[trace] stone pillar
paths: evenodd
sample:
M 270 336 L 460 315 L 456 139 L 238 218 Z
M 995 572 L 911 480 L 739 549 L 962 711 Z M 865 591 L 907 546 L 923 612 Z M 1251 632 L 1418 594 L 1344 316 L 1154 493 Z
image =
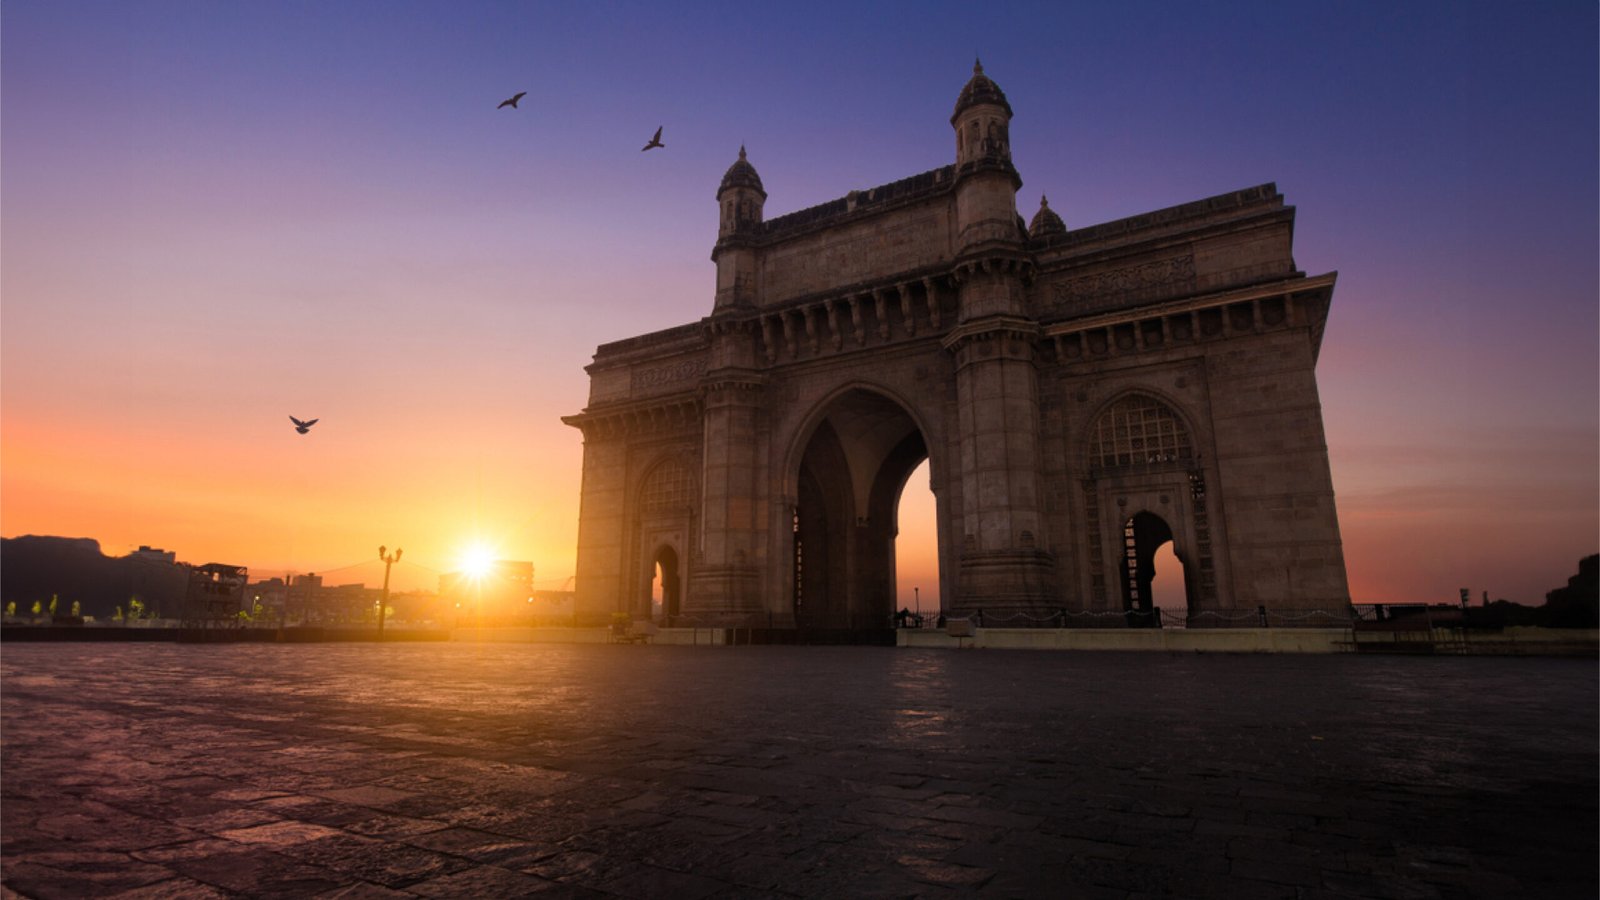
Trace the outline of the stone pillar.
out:
M 957 594 L 951 612 L 963 616 L 982 609 L 989 624 L 1020 613 L 1043 618 L 1059 604 L 1055 596 L 1054 567 L 1042 529 L 1039 446 L 1038 384 L 1033 352 L 1038 326 L 1026 317 L 1001 314 L 960 325 L 945 338 L 944 346 L 955 355 L 961 483 L 960 545 Z M 1031 624 L 1024 619 L 1009 623 L 1020 627 Z
M 607 438 L 599 433 L 603 428 L 579 415 L 567 418 L 568 423 L 584 428 L 584 451 L 578 536 L 575 613 L 581 623 L 594 624 L 607 622 L 611 613 L 623 610 L 625 581 L 623 536 L 625 532 L 624 485 L 626 470 L 626 446 L 622 441 Z
M 712 375 L 704 392 L 704 456 L 702 516 L 699 544 L 700 561 L 694 567 L 684 609 L 685 615 L 737 624 L 764 611 L 757 554 L 758 545 L 757 459 L 760 382 L 752 372 L 723 370 Z
M 725 364 L 709 371 L 702 384 L 703 428 L 702 517 L 696 558 L 683 606 L 683 615 L 732 625 L 766 623 L 760 566 L 765 554 L 765 499 L 762 489 L 762 449 L 766 443 L 760 431 L 763 376 L 738 350 L 737 342 L 751 342 L 743 329 L 713 327 L 714 357 Z

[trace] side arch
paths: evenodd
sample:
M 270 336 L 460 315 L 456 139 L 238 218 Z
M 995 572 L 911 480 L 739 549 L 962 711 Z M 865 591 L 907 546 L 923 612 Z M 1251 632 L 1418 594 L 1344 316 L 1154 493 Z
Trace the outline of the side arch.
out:
M 1195 426 L 1198 418 L 1185 403 L 1152 386 L 1132 385 L 1109 396 L 1082 420 L 1083 430 L 1068 452 L 1079 454 L 1091 517 L 1085 566 L 1088 605 L 1098 610 L 1126 612 L 1131 626 L 1156 624 L 1148 595 L 1155 551 L 1169 540 L 1182 571 L 1183 609 L 1162 608 L 1162 617 L 1168 625 L 1218 624 L 1216 614 L 1197 620 L 1196 615 L 1218 608 L 1220 517 L 1212 511 L 1207 493 L 1206 436 Z

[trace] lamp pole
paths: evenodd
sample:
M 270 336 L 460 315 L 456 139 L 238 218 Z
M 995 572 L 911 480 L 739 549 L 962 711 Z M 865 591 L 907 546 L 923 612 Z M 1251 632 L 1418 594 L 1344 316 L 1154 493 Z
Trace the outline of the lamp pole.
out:
M 379 639 L 383 636 L 386 611 L 389 594 L 390 569 L 394 563 L 400 560 L 403 550 L 397 547 L 392 555 L 387 554 L 387 547 L 382 545 L 378 549 L 380 558 L 385 562 L 385 574 L 379 611 L 378 629 Z

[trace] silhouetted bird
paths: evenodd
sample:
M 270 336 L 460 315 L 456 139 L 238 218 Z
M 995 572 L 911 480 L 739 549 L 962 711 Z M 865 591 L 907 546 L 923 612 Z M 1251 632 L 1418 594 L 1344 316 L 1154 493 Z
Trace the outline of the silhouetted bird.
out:
M 654 148 L 661 147 L 665 146 L 660 140 L 662 132 L 662 128 L 658 127 L 650 141 L 642 148 L 641 152 Z
M 504 101 L 497 106 L 497 109 L 509 106 L 513 108 L 518 108 L 518 101 L 528 93 L 524 91 L 516 94 L 512 97 Z
M 307 421 L 302 421 L 292 416 L 289 417 L 296 427 L 296 431 L 300 434 L 304 434 L 308 433 L 309 429 L 319 421 L 319 419 L 314 419 Z

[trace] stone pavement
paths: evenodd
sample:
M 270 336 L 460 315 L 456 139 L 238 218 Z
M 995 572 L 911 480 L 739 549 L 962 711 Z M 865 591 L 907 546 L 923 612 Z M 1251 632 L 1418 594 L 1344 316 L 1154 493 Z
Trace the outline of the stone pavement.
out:
M 0 879 L 4 897 L 784 897 L 1130 897 L 1303 898 L 1596 897 L 1598 680 L 1593 660 L 1049 653 L 824 647 L 679 647 L 588 645 L 333 645 L 7 644 L 0 659 Z

